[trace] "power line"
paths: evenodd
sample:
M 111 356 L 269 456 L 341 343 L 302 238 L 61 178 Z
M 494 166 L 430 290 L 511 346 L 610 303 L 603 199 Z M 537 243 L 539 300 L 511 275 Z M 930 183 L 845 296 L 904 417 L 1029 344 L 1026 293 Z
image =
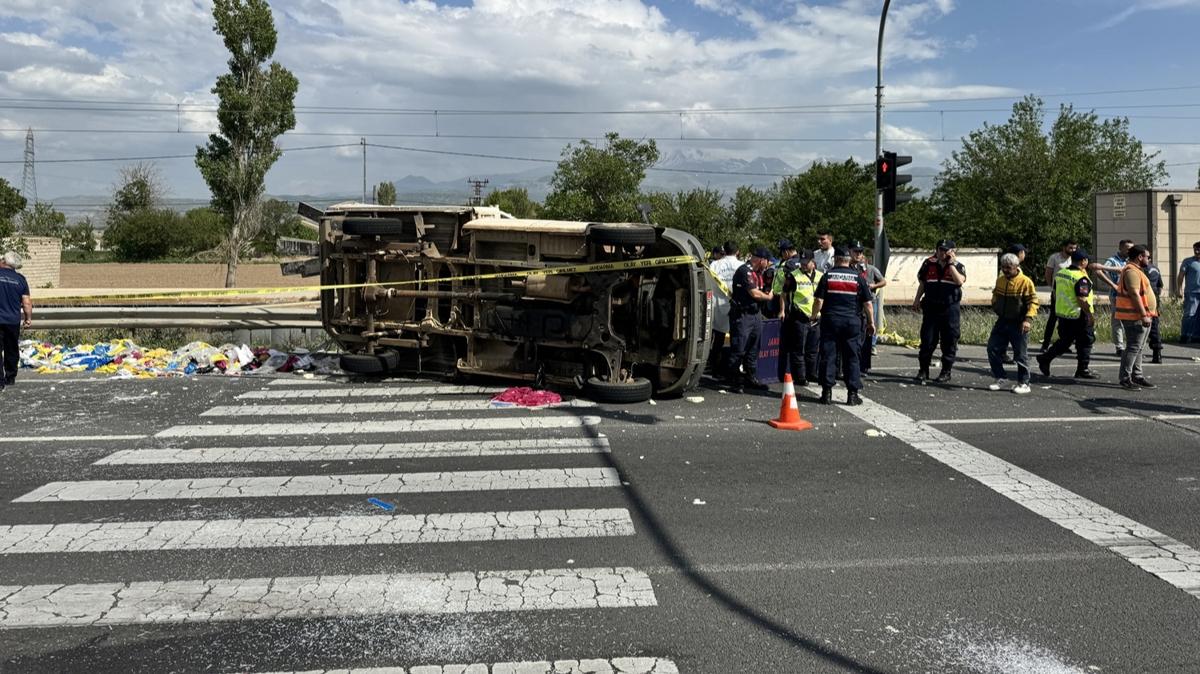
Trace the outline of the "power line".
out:
M 833 103 L 784 105 L 780 106 L 750 106 L 702 109 L 678 108 L 671 109 L 655 108 L 616 110 L 461 109 L 453 108 L 403 108 L 356 106 L 292 106 L 298 112 L 341 114 L 351 112 L 429 115 L 483 115 L 634 115 L 638 114 L 663 115 L 809 110 L 849 107 L 872 107 L 874 102 L 838 102 Z M 122 108 L 110 107 L 99 110 L 115 110 L 169 112 L 216 112 L 217 106 L 209 103 L 157 102 L 131 100 L 106 100 L 75 98 L 46 98 L 0 97 L 0 102 L 9 101 L 82 105 L 126 106 Z M 1200 84 L 1175 86 L 1076 92 L 1031 94 L 1041 98 L 1062 98 L 1195 90 L 1200 90 Z M 889 101 L 888 105 L 926 105 L 932 103 L 951 103 L 1022 99 L 1026 94 L 903 100 Z
M 84 158 L 56 159 L 44 159 L 38 160 L 38 164 L 57 163 L 55 164 L 76 163 L 118 162 L 137 161 L 147 161 L 192 158 L 196 157 L 195 152 L 188 154 L 145 156 L 122 157 Z M 349 147 L 356 147 L 360 144 L 341 144 L 312 146 L 289 148 L 281 148 L 282 153 Z M 0 164 L 15 164 L 24 162 L 16 160 L 0 160 Z

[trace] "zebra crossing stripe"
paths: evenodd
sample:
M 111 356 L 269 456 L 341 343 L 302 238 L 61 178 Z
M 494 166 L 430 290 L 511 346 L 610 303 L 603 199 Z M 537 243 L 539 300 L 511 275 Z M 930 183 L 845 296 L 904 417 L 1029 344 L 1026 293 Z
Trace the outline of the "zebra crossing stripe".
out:
M 600 424 L 600 418 L 593 416 L 578 417 L 541 415 L 531 416 L 497 416 L 482 418 L 450 419 L 402 419 L 376 420 L 366 423 L 359 421 L 333 421 L 329 422 L 189 425 L 178 425 L 159 432 L 155 437 L 240 437 L 382 433 L 453 431 L 521 430 L 561 428 L 578 428 Z
M 169 499 L 202 499 L 418 493 L 616 487 L 622 484 L 614 468 L 552 468 L 541 469 L 411 473 L 299 475 L 260 477 L 202 478 L 192 479 L 64 481 L 49 483 L 17 498 L 14 502 L 112 501 Z
M 432 400 L 399 402 L 385 401 L 381 402 L 282 404 L 254 404 L 217 406 L 201 413 L 200 417 L 263 416 L 305 416 L 370 414 L 389 413 L 417 413 L 451 411 L 484 411 L 497 408 L 491 407 L 488 400 L 478 399 L 474 400 Z M 549 406 L 553 408 L 570 407 L 596 407 L 596 402 L 575 399 L 570 402 Z
M 562 659 L 551 661 L 429 665 L 416 666 L 409 669 L 401 667 L 387 667 L 277 672 L 269 674 L 680 674 L 677 665 L 669 659 L 646 657 L 625 657 L 608 659 Z
M 185 623 L 375 615 L 417 615 L 657 606 L 649 575 L 632 568 L 586 568 L 580 569 L 520 570 L 437 573 L 418 573 L 102 583 L 65 585 L 0 586 L 0 629 L 100 625 Z
M 0 443 L 26 443 L 49 442 L 122 441 L 137 440 L 146 438 L 146 435 L 110 435 L 108 436 L 101 435 L 97 436 L 29 436 L 25 437 L 19 436 L 0 437 Z
M 385 387 L 347 387 L 334 389 L 320 388 L 301 388 L 293 390 L 281 389 L 272 389 L 252 391 L 239 395 L 236 399 L 270 400 L 316 398 L 338 398 L 345 399 L 379 397 L 399 397 L 449 395 L 487 395 L 502 392 L 502 388 L 476 386 L 434 385 L 428 386 Z
M 100 523 L 74 523 L 0 526 L 0 555 L 27 554 L 294 547 L 380 545 L 633 536 L 633 523 L 626 508 L 415 514 L 155 521 Z
M 607 438 L 553 438 L 549 439 L 479 440 L 472 441 L 288 446 L 236 447 L 216 447 L 181 449 L 120 450 L 96 461 L 93 465 L 237 463 L 270 462 L 361 461 L 388 459 L 426 459 L 456 457 L 513 456 L 608 453 L 610 449 Z

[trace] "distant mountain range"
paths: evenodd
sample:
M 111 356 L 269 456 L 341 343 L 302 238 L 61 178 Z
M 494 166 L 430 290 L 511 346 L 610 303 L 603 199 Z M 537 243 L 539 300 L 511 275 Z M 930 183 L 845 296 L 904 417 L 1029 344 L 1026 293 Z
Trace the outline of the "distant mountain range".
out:
M 802 173 L 809 165 L 798 169 L 778 158 L 759 157 L 749 160 L 715 157 L 698 150 L 678 150 L 665 154 L 653 169 L 648 171 L 642 187 L 644 191 L 685 191 L 697 188 L 715 189 L 730 198 L 739 186 L 747 185 L 760 189 L 768 188 L 786 176 Z M 484 178 L 488 180 L 484 195 L 493 190 L 525 188 L 533 200 L 543 201 L 550 190 L 550 182 L 553 169 L 548 166 L 539 166 L 526 171 L 503 174 L 478 173 L 452 180 L 434 181 L 422 176 L 408 175 L 392 181 L 396 187 L 398 203 L 449 204 L 465 204 L 472 194 L 470 178 Z M 74 220 L 90 215 L 102 223 L 107 196 L 70 196 L 53 199 L 54 206 Z M 361 199 L 361 194 L 328 193 L 315 195 L 270 195 L 275 198 L 291 202 L 304 201 L 317 206 Z M 938 170 L 932 167 L 910 166 L 907 172 L 914 176 L 912 184 L 924 195 L 928 195 Z M 207 198 L 192 199 L 168 199 L 164 205 L 182 212 L 208 203 Z

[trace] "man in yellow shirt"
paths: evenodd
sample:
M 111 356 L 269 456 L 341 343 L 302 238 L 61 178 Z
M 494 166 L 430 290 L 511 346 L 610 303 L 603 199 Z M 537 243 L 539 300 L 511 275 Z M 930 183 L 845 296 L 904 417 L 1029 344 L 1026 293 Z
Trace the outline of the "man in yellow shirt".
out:
M 1001 271 L 993 291 L 992 307 L 997 317 L 987 344 L 988 360 L 995 382 L 989 386 L 989 390 L 998 391 L 1005 387 L 1007 379 L 1004 367 L 1004 355 L 1011 344 L 1017 369 L 1017 384 L 1012 390 L 1018 394 L 1030 393 L 1030 371 L 1027 360 L 1028 335 L 1032 322 L 1038 311 L 1038 300 L 1035 287 L 1031 279 L 1022 273 L 1018 256 L 1012 253 L 1005 253 L 1000 259 Z

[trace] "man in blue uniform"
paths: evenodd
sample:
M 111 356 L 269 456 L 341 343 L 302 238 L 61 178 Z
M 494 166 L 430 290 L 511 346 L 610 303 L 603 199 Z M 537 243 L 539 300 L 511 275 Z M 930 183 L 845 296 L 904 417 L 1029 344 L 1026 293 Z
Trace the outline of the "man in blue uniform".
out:
M 938 243 L 936 254 L 926 259 L 918 272 L 918 288 L 912 309 L 922 312 L 922 323 L 920 328 L 919 371 L 917 378 L 918 383 L 924 383 L 929 377 L 933 353 L 940 343 L 942 355 L 941 370 L 935 381 L 939 383 L 949 382 L 956 357 L 958 341 L 960 336 L 960 303 L 962 295 L 961 287 L 966 281 L 965 268 L 956 260 L 956 246 L 954 241 L 945 239 Z
M 758 390 L 767 390 L 768 386 L 758 380 L 756 373 L 762 324 L 762 304 L 770 301 L 774 297 L 769 289 L 764 293 L 762 273 L 770 266 L 770 252 L 764 247 L 758 247 L 752 254 L 750 261 L 740 266 L 734 274 L 732 281 L 730 303 L 731 352 L 726 369 L 726 379 L 731 390 L 740 393 L 746 387 Z
M 875 330 L 872 295 L 866 280 L 850 266 L 851 254 L 845 247 L 839 247 L 833 252 L 834 265 L 818 282 L 812 316 L 820 322 L 821 377 L 822 391 L 820 403 L 832 405 L 832 390 L 836 382 L 838 354 L 840 354 L 848 392 L 847 405 L 863 404 L 859 392 L 862 387 L 859 365 L 859 360 L 863 339 L 874 334 Z

